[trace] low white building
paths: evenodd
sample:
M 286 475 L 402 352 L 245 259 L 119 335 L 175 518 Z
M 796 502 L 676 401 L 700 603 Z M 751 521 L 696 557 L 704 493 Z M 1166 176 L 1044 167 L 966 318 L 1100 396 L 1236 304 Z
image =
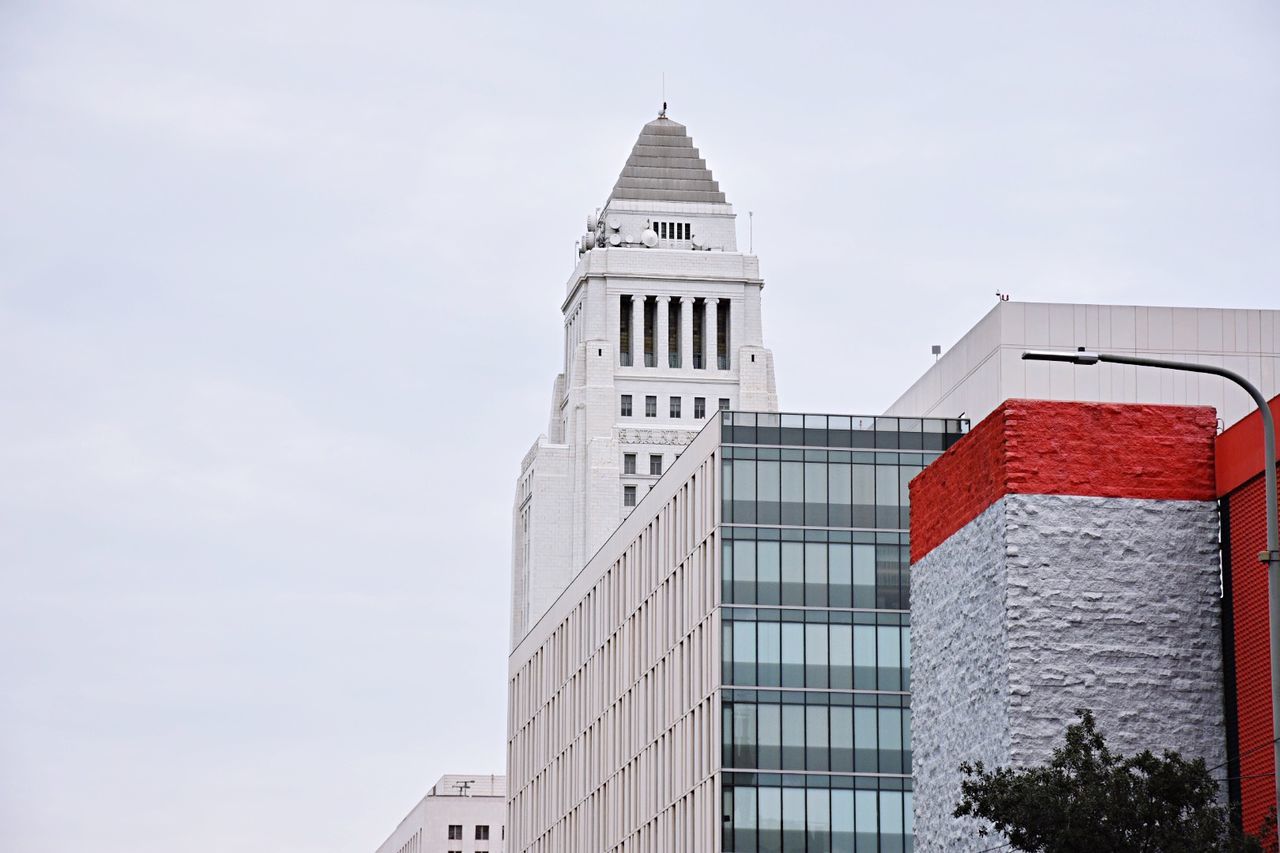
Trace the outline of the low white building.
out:
M 1267 399 L 1280 393 L 1280 310 L 1001 302 L 976 324 L 886 411 L 887 415 L 926 417 L 964 417 L 977 424 L 1006 399 L 1022 398 L 1070 401 L 1202 405 L 1215 406 L 1224 429 L 1254 410 L 1254 403 L 1238 386 L 1220 377 L 1117 364 L 1078 367 L 1070 364 L 1022 361 L 1021 353 L 1028 349 L 1092 350 L 1210 364 L 1234 370 L 1259 387 Z
M 377 853 L 505 853 L 506 777 L 501 775 L 471 775 L 447 774 L 441 778 L 407 815 L 392 834 L 377 849 Z

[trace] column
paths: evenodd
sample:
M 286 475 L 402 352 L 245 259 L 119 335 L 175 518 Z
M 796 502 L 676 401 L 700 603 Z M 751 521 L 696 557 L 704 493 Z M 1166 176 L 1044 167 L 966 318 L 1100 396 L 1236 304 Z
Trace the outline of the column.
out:
M 680 344 L 681 368 L 688 369 L 693 369 L 693 317 L 694 301 L 692 297 L 681 297 L 681 310 L 680 314 L 681 326 Z
M 644 363 L 644 295 L 632 294 L 632 304 L 631 329 L 632 366 L 642 367 Z
M 659 368 L 667 368 L 669 364 L 668 360 L 669 342 L 668 333 L 669 311 L 669 296 L 658 296 L 656 301 L 655 342 L 656 363 Z
M 718 370 L 718 354 L 717 345 L 718 333 L 717 329 L 718 313 L 718 299 L 708 298 L 704 300 L 705 309 L 704 330 L 704 364 L 707 370 Z

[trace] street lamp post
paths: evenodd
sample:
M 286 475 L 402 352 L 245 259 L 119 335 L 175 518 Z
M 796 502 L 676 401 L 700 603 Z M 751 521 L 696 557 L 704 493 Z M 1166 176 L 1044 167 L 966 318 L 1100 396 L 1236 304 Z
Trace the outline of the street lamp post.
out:
M 1063 362 L 1078 365 L 1094 365 L 1100 362 L 1126 364 L 1216 375 L 1231 380 L 1247 391 L 1256 403 L 1263 422 L 1264 446 L 1265 501 L 1267 528 L 1267 550 L 1259 553 L 1259 560 L 1267 566 L 1269 602 L 1271 696 L 1273 724 L 1273 747 L 1277 804 L 1280 804 L 1280 524 L 1277 506 L 1277 464 L 1274 422 L 1267 401 L 1255 386 L 1237 373 L 1227 369 L 1210 365 L 1086 351 L 1081 347 L 1078 351 L 1026 351 L 1021 355 L 1024 360 Z

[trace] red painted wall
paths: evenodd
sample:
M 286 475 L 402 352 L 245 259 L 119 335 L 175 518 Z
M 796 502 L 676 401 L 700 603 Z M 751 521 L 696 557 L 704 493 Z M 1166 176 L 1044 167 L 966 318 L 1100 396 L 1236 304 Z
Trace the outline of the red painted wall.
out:
M 1009 399 L 911 482 L 911 561 L 916 562 L 1006 494 L 1044 494 L 1184 500 L 1213 500 L 1217 495 L 1214 478 L 1216 416 L 1210 407 L 1109 404 Z
M 1268 589 L 1266 570 L 1256 557 L 1265 547 L 1265 528 L 1264 481 L 1261 473 L 1227 498 L 1227 546 L 1230 552 L 1232 613 L 1234 640 L 1237 741 L 1241 757 L 1239 769 L 1243 825 L 1247 831 L 1256 831 L 1275 799 L 1274 769 L 1270 680 Z
M 1230 587 L 1235 669 L 1233 690 L 1236 704 L 1238 750 L 1241 756 L 1238 775 L 1240 787 L 1243 825 L 1247 831 L 1255 831 L 1274 802 L 1274 755 L 1270 745 L 1272 737 L 1272 715 L 1270 694 L 1269 618 L 1266 571 L 1256 555 L 1265 549 L 1265 515 L 1261 418 L 1255 413 L 1234 425 L 1218 437 L 1216 478 L 1219 492 L 1227 504 L 1227 526 L 1224 536 L 1230 560 Z M 1280 395 L 1269 402 L 1273 415 L 1280 421 Z

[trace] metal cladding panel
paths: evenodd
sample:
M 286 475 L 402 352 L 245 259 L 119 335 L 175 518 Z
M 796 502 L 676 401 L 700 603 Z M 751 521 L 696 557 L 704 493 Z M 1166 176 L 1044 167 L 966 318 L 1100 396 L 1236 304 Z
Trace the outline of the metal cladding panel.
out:
M 1256 831 L 1274 802 L 1274 752 L 1271 748 L 1272 723 L 1267 572 L 1256 556 L 1265 548 L 1265 490 L 1263 478 L 1260 474 L 1227 497 L 1227 545 L 1230 561 L 1230 587 L 1234 662 L 1234 693 L 1237 721 L 1236 741 L 1240 755 L 1239 767 L 1230 764 L 1231 776 L 1239 777 L 1243 826 L 1248 831 Z

